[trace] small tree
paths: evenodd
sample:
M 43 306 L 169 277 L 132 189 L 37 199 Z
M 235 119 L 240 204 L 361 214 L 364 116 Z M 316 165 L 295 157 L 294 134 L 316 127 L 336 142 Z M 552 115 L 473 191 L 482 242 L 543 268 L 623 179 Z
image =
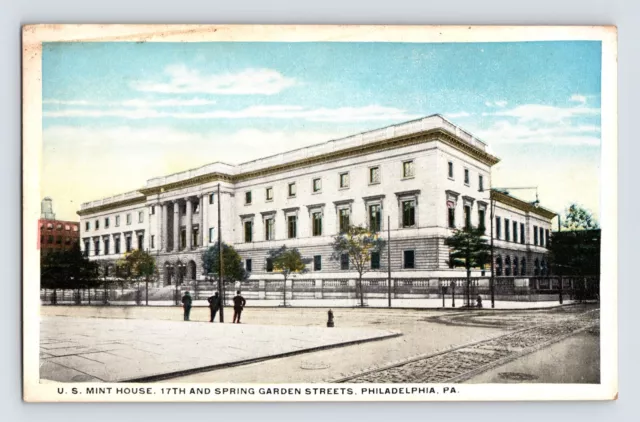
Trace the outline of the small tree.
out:
M 241 257 L 233 247 L 223 242 L 222 244 L 223 256 L 223 271 L 222 284 L 238 281 L 242 281 L 246 279 L 248 275 L 243 266 Z M 206 274 L 213 274 L 218 279 L 220 279 L 220 270 L 219 249 L 217 244 L 205 250 L 202 255 L 203 265 Z
M 53 290 L 55 296 L 57 289 L 74 289 L 78 295 L 81 289 L 90 288 L 99 283 L 98 276 L 98 267 L 97 263 L 88 260 L 81 251 L 79 245 L 75 244 L 70 249 L 66 250 L 49 253 L 41 259 L 41 287 Z
M 560 225 L 564 228 L 571 231 L 580 230 L 592 230 L 600 228 L 598 222 L 590 211 L 576 204 L 572 204 L 565 210 L 565 214 Z
M 284 277 L 283 298 L 283 305 L 286 306 L 286 282 L 289 275 L 293 273 L 301 273 L 306 272 L 306 264 L 310 261 L 307 259 L 303 259 L 297 248 L 288 249 L 284 244 L 282 247 L 269 251 L 269 257 L 272 261 L 273 267 L 273 271 L 281 273 Z
M 445 239 L 445 243 L 450 249 L 450 259 L 448 263 L 452 267 L 465 267 L 467 274 L 467 287 L 466 291 L 467 307 L 471 304 L 470 298 L 471 268 L 481 268 L 489 261 L 490 253 L 490 247 L 484 234 L 484 228 L 476 228 L 468 227 L 461 230 L 456 230 L 453 235 Z
M 146 251 L 139 249 L 135 249 L 125 254 L 125 255 L 120 262 L 120 266 L 127 272 L 124 274 L 130 274 L 131 277 L 137 280 L 139 285 L 140 280 L 144 280 L 146 289 L 145 300 L 148 306 L 148 293 L 149 283 L 152 277 L 154 277 L 157 271 L 155 259 Z
M 361 226 L 349 226 L 345 232 L 340 234 L 335 237 L 332 245 L 333 252 L 332 259 L 336 260 L 340 260 L 343 254 L 347 254 L 349 258 L 350 263 L 358 273 L 358 290 L 360 298 L 361 306 L 364 306 L 364 298 L 362 286 L 362 275 L 370 268 L 371 254 L 374 252 L 380 253 L 386 245 L 386 241 L 378 236 L 379 234 Z

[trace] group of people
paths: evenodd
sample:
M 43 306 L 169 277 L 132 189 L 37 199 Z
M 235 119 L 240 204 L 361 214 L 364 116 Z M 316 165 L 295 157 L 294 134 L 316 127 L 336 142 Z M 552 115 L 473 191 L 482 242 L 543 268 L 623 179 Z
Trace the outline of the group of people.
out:
M 233 319 L 233 323 L 240 323 L 241 314 L 247 301 L 241 295 L 239 289 L 233 299 L 234 312 Z M 207 299 L 210 311 L 210 322 L 213 323 L 218 312 L 223 305 L 217 291 L 215 294 Z M 182 301 L 184 313 L 184 321 L 190 321 L 190 313 L 193 301 L 188 291 L 182 296 Z

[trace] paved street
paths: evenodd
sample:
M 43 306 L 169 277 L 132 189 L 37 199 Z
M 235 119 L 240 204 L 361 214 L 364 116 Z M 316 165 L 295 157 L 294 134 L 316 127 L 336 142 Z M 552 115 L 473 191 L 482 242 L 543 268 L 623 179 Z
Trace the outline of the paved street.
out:
M 337 381 L 358 382 L 423 382 L 477 375 L 474 371 L 510 359 L 516 359 L 518 353 L 526 352 L 577 330 L 597 324 L 598 312 L 596 306 L 576 306 L 542 310 L 496 311 L 365 309 L 334 309 L 336 329 L 349 328 L 362 332 L 372 329 L 403 333 L 399 337 L 318 351 L 242 365 L 183 375 L 172 378 L 171 382 L 299 383 Z M 131 330 L 144 330 L 162 323 L 175 321 L 177 327 L 198 326 L 207 324 L 177 322 L 181 319 L 181 310 L 175 307 L 58 307 L 42 307 L 43 315 L 63 315 L 104 321 L 109 328 L 118 331 L 118 327 L 138 327 Z M 325 325 L 327 309 L 305 308 L 248 308 L 243 316 L 243 329 L 253 329 L 257 339 L 272 326 L 288 327 L 292 330 L 303 327 L 319 329 Z M 183 346 L 168 348 L 156 346 L 155 352 L 161 351 L 158 358 L 173 362 L 182 362 L 186 357 Z M 195 307 L 191 318 L 198 321 L 208 321 L 208 309 Z M 453 371 L 433 360 L 438 353 L 442 362 L 450 362 L 457 371 Z M 268 336 L 271 343 L 281 342 L 280 337 Z M 209 350 L 215 350 L 215 343 L 209 343 Z M 255 338 L 253 334 L 244 336 L 248 339 Z M 242 344 L 251 351 L 251 344 Z

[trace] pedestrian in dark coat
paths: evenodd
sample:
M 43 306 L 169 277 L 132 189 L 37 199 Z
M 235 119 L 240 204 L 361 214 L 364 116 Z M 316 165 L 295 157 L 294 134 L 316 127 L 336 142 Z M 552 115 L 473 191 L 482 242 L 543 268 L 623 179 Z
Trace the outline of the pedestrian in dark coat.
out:
M 182 300 L 182 301 L 184 312 L 184 319 L 185 321 L 189 321 L 190 314 L 192 303 L 192 299 L 189 292 L 188 291 L 183 295 Z
M 246 300 L 240 295 L 240 291 L 238 289 L 237 294 L 233 299 L 234 305 L 234 310 L 233 323 L 240 323 L 240 319 L 241 313 L 246 303 Z
M 213 296 L 209 297 L 208 300 L 210 311 L 210 322 L 213 323 L 215 319 L 216 315 L 216 314 L 220 308 L 220 299 L 217 291 Z

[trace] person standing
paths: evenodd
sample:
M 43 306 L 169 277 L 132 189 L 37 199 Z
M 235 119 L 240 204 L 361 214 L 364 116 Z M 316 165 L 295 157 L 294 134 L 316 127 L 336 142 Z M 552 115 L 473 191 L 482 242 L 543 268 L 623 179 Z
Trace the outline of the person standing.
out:
M 189 321 L 191 307 L 192 305 L 192 299 L 190 295 L 189 291 L 186 291 L 182 298 L 182 302 L 184 311 L 184 321 Z
M 209 297 L 208 300 L 210 311 L 210 322 L 213 323 L 215 319 L 216 314 L 220 308 L 220 299 L 217 291 L 213 296 Z
M 246 303 L 246 300 L 240 295 L 240 291 L 238 290 L 236 295 L 233 299 L 234 306 L 234 310 L 233 323 L 240 323 L 240 321 L 241 313 Z

